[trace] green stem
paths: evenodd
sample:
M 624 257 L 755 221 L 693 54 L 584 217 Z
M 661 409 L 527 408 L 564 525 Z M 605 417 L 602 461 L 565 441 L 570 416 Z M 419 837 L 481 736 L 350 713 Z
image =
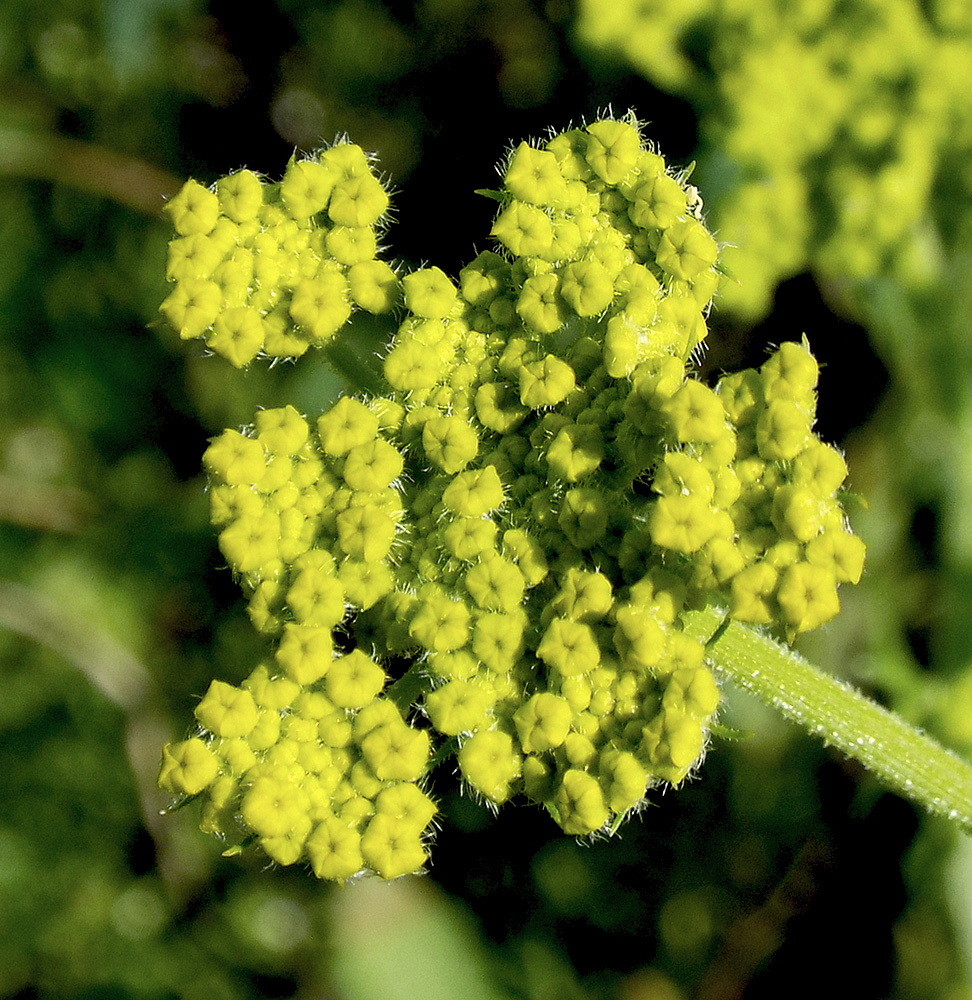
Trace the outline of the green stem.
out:
M 380 357 L 384 352 L 388 337 L 393 331 L 386 328 L 380 320 L 358 313 L 351 322 L 345 324 L 335 337 L 324 346 L 324 353 L 331 368 L 344 378 L 348 385 L 359 392 L 381 394 L 388 391 L 389 387 L 384 379 Z
M 385 696 L 395 703 L 403 715 L 407 716 L 412 705 L 416 703 L 422 695 L 427 693 L 431 686 L 428 679 L 420 671 L 417 664 L 413 664 L 402 676 L 392 683 L 386 691 Z
M 343 377 L 348 384 L 361 391 L 378 393 L 384 388 L 377 373 L 362 360 L 360 354 L 346 342 L 339 337 L 325 346 L 325 352 L 328 362 L 334 370 Z
M 181 180 L 164 171 L 144 162 L 96 145 L 50 134 L 37 134 L 0 126 L 0 175 L 23 176 L 75 187 L 115 201 L 150 216 L 160 217 L 165 201 L 179 190 Z
M 723 628 L 723 616 L 713 608 L 686 614 L 686 632 L 707 641 L 707 656 L 714 669 L 809 731 L 863 764 L 892 789 L 926 807 L 929 811 L 955 821 L 972 834 L 972 766 L 916 728 L 841 681 L 818 670 L 789 649 L 753 629 L 734 622 Z

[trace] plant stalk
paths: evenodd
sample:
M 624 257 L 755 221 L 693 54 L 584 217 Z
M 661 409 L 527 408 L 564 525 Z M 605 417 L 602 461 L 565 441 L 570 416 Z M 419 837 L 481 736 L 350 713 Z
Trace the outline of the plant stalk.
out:
M 917 728 L 871 700 L 847 684 L 815 668 L 790 649 L 751 628 L 735 622 L 724 625 L 723 615 L 714 608 L 685 614 L 686 632 L 707 642 L 707 656 L 714 669 L 823 740 L 864 765 L 894 791 L 924 806 L 929 811 L 959 823 L 967 833 L 972 833 L 972 766 Z

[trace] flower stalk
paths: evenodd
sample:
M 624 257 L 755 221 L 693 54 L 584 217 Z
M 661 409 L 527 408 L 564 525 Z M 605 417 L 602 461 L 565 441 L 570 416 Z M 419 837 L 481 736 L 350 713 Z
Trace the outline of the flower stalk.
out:
M 812 734 L 865 766 L 890 788 L 935 813 L 958 823 L 968 832 L 972 832 L 972 766 L 908 722 L 874 702 L 849 685 L 811 665 L 791 649 L 736 621 L 723 626 L 723 616 L 714 607 L 684 615 L 686 631 L 695 638 L 711 637 L 707 643 L 707 660 L 717 673 L 755 695 Z

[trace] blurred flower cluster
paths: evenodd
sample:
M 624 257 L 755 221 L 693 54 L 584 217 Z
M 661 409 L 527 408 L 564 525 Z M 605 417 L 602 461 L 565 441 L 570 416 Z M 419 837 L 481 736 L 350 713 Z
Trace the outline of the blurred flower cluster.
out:
M 705 0 L 683 3 L 582 0 L 576 29 L 578 40 L 593 51 L 619 57 L 663 90 L 689 98 L 699 111 L 702 125 L 701 160 L 713 198 L 713 227 L 728 245 L 725 263 L 739 282 L 727 285 L 721 307 L 748 319 L 766 315 L 778 281 L 809 268 L 825 280 L 852 281 L 888 273 L 906 285 L 919 287 L 940 274 L 943 244 L 954 236 L 956 206 L 966 205 L 972 185 L 968 165 L 972 142 L 972 113 L 969 102 L 968 50 L 972 41 L 972 15 L 967 5 L 951 2 L 920 3 L 916 0 L 828 0 L 799 4 Z

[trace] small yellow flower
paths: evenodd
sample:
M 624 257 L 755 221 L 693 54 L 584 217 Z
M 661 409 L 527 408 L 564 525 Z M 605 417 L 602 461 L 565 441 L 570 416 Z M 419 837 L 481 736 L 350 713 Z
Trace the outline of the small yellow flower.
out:
M 194 713 L 201 725 L 218 736 L 226 738 L 246 736 L 255 726 L 258 720 L 258 708 L 250 692 L 214 679 L 206 694 L 196 707 Z
M 361 838 L 356 829 L 332 814 L 323 818 L 313 830 L 306 841 L 306 851 L 315 875 L 319 878 L 341 882 L 345 881 L 357 873 L 364 865 L 364 860 L 361 850 Z
M 592 630 L 588 625 L 565 618 L 554 618 L 548 626 L 537 648 L 537 656 L 564 677 L 586 673 L 595 668 L 600 660 L 600 648 Z
M 504 176 L 505 186 L 516 199 L 535 205 L 560 206 L 567 200 L 567 186 L 555 155 L 549 151 L 536 149 L 523 142 L 517 147 L 511 159 Z
M 185 236 L 210 233 L 216 225 L 219 215 L 219 200 L 216 194 L 194 180 L 190 180 L 185 183 L 176 196 L 167 203 L 166 209 L 178 234 Z
M 534 695 L 520 706 L 514 714 L 514 720 L 522 749 L 527 753 L 540 753 L 561 746 L 566 739 L 573 719 L 573 712 L 569 704 L 565 699 L 550 692 L 541 692 Z
M 464 779 L 475 789 L 492 802 L 499 803 L 505 802 L 512 793 L 512 783 L 519 777 L 521 769 L 521 758 L 515 751 L 511 735 L 495 729 L 477 732 L 462 744 L 458 756 L 460 770 Z
M 426 863 L 427 855 L 419 835 L 407 818 L 396 817 L 386 812 L 380 812 L 373 816 L 361 837 L 361 852 L 366 863 L 382 878 L 391 879 L 417 871 Z
M 378 260 L 367 260 L 353 264 L 348 271 L 348 285 L 351 298 L 357 305 L 371 313 L 378 314 L 389 312 L 398 300 L 400 282 L 393 269 L 386 262 Z
M 158 783 L 160 787 L 171 792 L 188 795 L 196 795 L 208 787 L 217 777 L 219 765 L 216 757 L 201 739 L 194 738 L 174 744 L 167 744 L 163 750 L 162 763 Z
M 499 216 L 493 225 L 491 233 L 514 255 L 525 256 L 540 254 L 548 250 L 553 245 L 554 231 L 550 219 L 541 209 L 523 202 L 514 200 Z
M 414 271 L 405 276 L 402 283 L 404 291 L 405 307 L 415 315 L 426 318 L 441 319 L 449 315 L 456 301 L 458 292 L 454 284 L 440 268 L 432 267 Z
M 330 663 L 325 680 L 327 697 L 338 707 L 353 709 L 362 708 L 373 701 L 384 686 L 385 674 L 381 667 L 360 650 L 356 650 L 337 658 Z
M 603 792 L 596 778 L 587 772 L 572 768 L 564 773 L 559 789 L 554 798 L 554 804 L 558 811 L 560 824 L 566 834 L 580 836 L 591 833 L 603 826 L 608 819 L 609 813 Z

